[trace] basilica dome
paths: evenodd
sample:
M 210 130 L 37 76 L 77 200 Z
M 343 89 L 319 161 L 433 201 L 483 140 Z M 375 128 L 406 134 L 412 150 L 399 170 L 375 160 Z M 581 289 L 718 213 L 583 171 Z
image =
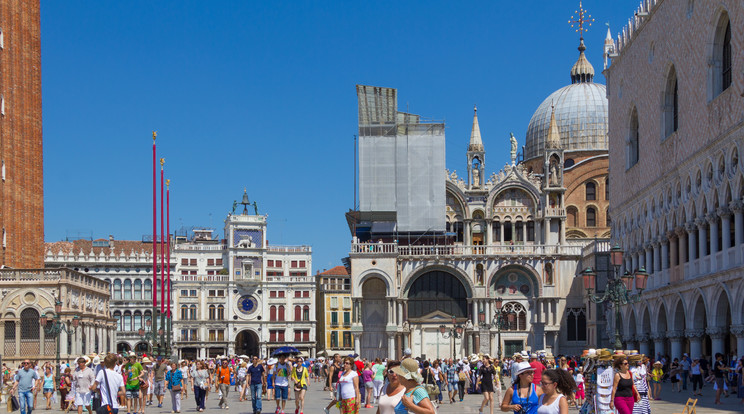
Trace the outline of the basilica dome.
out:
M 607 127 L 608 123 L 608 104 L 605 85 L 593 83 L 594 69 L 584 55 L 585 47 L 582 39 L 579 47 L 580 57 L 571 69 L 571 76 L 572 84 L 555 91 L 542 102 L 533 115 L 528 125 L 524 155 L 524 159 L 528 160 L 542 155 L 548 136 L 551 114 L 554 108 L 562 148 L 567 152 L 578 151 L 608 151 Z

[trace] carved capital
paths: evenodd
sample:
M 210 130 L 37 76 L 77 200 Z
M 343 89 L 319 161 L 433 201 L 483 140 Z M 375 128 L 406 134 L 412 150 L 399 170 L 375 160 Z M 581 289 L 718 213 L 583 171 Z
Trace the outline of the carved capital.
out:
M 705 334 L 705 330 L 703 329 L 687 329 L 689 330 L 685 330 L 685 336 L 688 338 L 700 338 Z
M 655 244 L 652 240 L 651 242 L 648 242 L 644 247 L 644 248 L 646 251 L 650 251 L 654 249 Z
M 718 207 L 717 214 L 721 217 L 730 217 L 731 213 L 731 211 L 726 207 L 720 207 L 719 209 Z
M 685 332 L 682 330 L 675 330 L 673 331 L 668 331 L 667 333 L 667 337 L 672 340 L 680 340 L 685 337 Z
M 706 215 L 706 220 L 712 225 L 716 223 L 719 217 L 718 214 L 713 213 Z
M 622 337 L 625 342 L 630 342 L 634 341 L 634 335 L 625 334 L 627 335 L 623 335 L 623 337 Z
M 730 328 L 730 332 L 734 335 L 738 337 L 740 337 L 744 336 L 744 325 L 732 325 Z
M 728 328 L 722 327 L 711 327 L 706 329 L 706 332 L 711 338 L 716 339 L 720 339 L 724 338 L 727 334 L 728 332 Z
M 671 230 L 667 232 L 666 231 L 666 236 L 667 242 L 672 239 L 675 238 L 676 238 L 676 231 L 672 230 Z
M 687 231 L 685 227 L 684 226 L 680 226 L 675 229 L 675 233 L 676 233 L 678 237 L 683 237 L 687 235 Z
M 744 208 L 744 202 L 743 204 L 741 200 L 735 200 L 730 203 L 729 204 L 729 208 L 732 212 L 737 213 L 741 212 Z
M 665 339 L 666 337 L 664 333 L 655 332 L 650 335 L 650 338 L 654 341 L 661 341 Z
M 699 218 L 695 220 L 695 223 L 699 229 L 703 229 L 705 226 L 707 222 L 708 221 L 702 218 Z
M 649 340 L 649 336 L 646 334 L 636 334 L 635 339 L 636 337 L 636 341 L 641 342 L 646 342 Z
M 685 223 L 685 227 L 684 225 L 685 230 L 689 233 L 692 233 L 697 231 L 697 226 L 695 222 L 696 221 L 692 221 Z

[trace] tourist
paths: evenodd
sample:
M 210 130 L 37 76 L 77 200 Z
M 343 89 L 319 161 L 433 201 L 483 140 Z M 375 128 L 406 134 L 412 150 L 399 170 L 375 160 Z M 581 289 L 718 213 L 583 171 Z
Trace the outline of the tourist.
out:
M 546 369 L 542 362 L 538 361 L 538 354 L 533 352 L 529 358 L 530 362 L 530 366 L 535 370 L 533 381 L 534 385 L 539 385 L 542 377 L 542 370 Z
M 655 361 L 652 368 L 651 373 L 651 381 L 653 388 L 652 396 L 656 400 L 660 400 L 661 387 L 661 383 L 664 375 L 663 367 L 663 363 L 660 361 Z
M 269 358 L 266 363 L 267 367 L 266 369 L 267 371 L 267 399 L 270 401 L 274 400 L 274 376 L 273 369 L 274 365 L 278 362 L 276 358 Z
M 308 381 L 309 375 L 307 367 L 303 365 L 304 360 L 301 356 L 297 361 L 296 365 L 292 371 L 291 377 L 294 383 L 295 399 L 295 403 L 296 407 L 295 414 L 303 414 L 304 410 L 304 401 L 308 386 Z
M 396 410 L 396 407 L 401 403 L 401 399 L 407 388 L 401 384 L 393 368 L 398 367 L 401 363 L 397 361 L 388 361 L 387 368 L 387 376 L 388 384 L 381 392 L 379 397 L 377 414 L 395 414 L 400 413 L 405 414 L 409 411 L 404 408 L 400 411 Z
M 215 370 L 214 379 L 214 384 L 218 387 L 220 395 L 220 399 L 218 403 L 218 407 L 224 409 L 229 409 L 228 402 L 228 397 L 231 377 L 233 372 L 232 368 L 228 365 L 228 361 L 225 357 L 221 362 L 220 366 Z
M 527 362 L 520 362 L 512 366 L 516 380 L 509 389 L 507 389 L 502 401 L 501 406 L 501 411 L 512 411 L 516 414 L 536 414 L 539 403 L 539 396 L 543 393 L 542 388 L 535 385 L 533 379 L 536 370 Z
M 562 367 L 545 370 L 542 375 L 540 384 L 543 391 L 538 400 L 538 405 L 537 414 L 568 414 L 569 407 L 568 400 L 572 398 L 577 389 L 576 383 L 574 381 L 572 376 Z
M 341 414 L 345 414 L 358 413 L 361 406 L 361 396 L 359 386 L 359 377 L 356 371 L 355 360 L 351 357 L 346 357 L 343 361 L 343 370 L 340 375 L 338 381 L 338 392 Z
M 380 358 L 376 358 L 372 367 L 374 374 L 373 378 L 374 392 L 375 404 L 379 403 L 379 398 L 382 393 L 382 389 L 385 379 L 386 365 L 381 362 Z
M 617 358 L 613 364 L 616 372 L 614 376 L 613 385 L 610 403 L 610 409 L 617 409 L 617 414 L 632 414 L 634 403 L 640 401 L 640 396 L 634 386 L 632 375 L 629 371 L 629 361 L 625 358 Z
M 448 395 L 450 404 L 454 403 L 458 392 L 458 374 L 457 365 L 453 363 L 452 359 L 448 359 L 443 367 L 444 374 L 446 378 Z
M 437 396 L 441 394 L 441 392 L 438 393 L 439 389 L 437 385 L 436 373 L 430 365 L 429 360 L 424 360 L 422 364 L 421 373 L 423 380 L 423 384 L 427 391 L 430 399 L 431 399 L 433 403 Z
M 252 363 L 248 368 L 247 374 L 248 376 L 246 382 L 250 384 L 252 403 L 253 414 L 262 412 L 262 395 L 266 390 L 266 371 L 262 363 L 260 363 L 257 356 L 252 356 Z
M 185 384 L 190 381 L 189 370 L 188 364 L 186 360 L 182 360 L 180 366 L 179 370 L 180 369 L 182 373 L 182 383 Z M 188 398 L 188 387 L 184 386 L 182 386 L 182 399 L 184 399 Z
M 61 410 L 66 410 L 69 405 L 67 397 L 70 391 L 72 383 L 72 379 L 71 370 L 69 367 L 65 367 L 63 374 L 61 375 L 59 387 L 60 397 L 60 406 Z
M 690 371 L 692 362 L 687 353 L 684 353 L 680 362 L 682 368 L 682 372 L 681 376 L 682 380 L 682 389 L 687 390 L 688 377 L 690 377 Z
M 633 382 L 635 389 L 640 397 L 640 400 L 633 405 L 633 414 L 651 414 L 651 410 L 648 391 L 649 390 L 648 377 L 648 372 L 645 365 L 641 363 L 641 356 L 636 354 L 628 356 L 629 365 L 629 369 L 633 377 Z
M 728 369 L 723 361 L 723 354 L 719 353 L 716 353 L 715 356 L 716 359 L 713 365 L 713 372 L 716 389 L 715 400 L 715 404 L 718 405 L 723 404 L 720 400 L 721 395 L 724 391 L 724 376 Z
M 407 389 L 401 398 L 401 402 L 396 407 L 396 413 L 415 412 L 421 414 L 435 414 L 436 411 L 431 401 L 425 388 L 421 386 L 423 380 L 422 376 L 418 373 L 418 364 L 416 360 L 410 357 L 404 359 L 401 364 L 391 369 L 396 375 L 399 382 Z
M 124 381 L 121 375 L 114 371 L 118 358 L 115 354 L 108 354 L 103 361 L 104 368 L 97 373 L 95 381 L 91 387 L 93 391 L 100 389 L 101 401 L 101 406 L 109 405 L 113 414 L 118 414 L 120 406 L 118 397 L 124 397 L 126 392 Z
M 585 397 L 585 391 L 584 384 L 585 382 L 583 374 L 583 367 L 578 366 L 574 372 L 574 380 L 577 386 L 577 390 L 575 396 L 577 406 L 581 407 L 583 405 Z
M 374 393 L 374 382 L 373 384 L 374 370 L 373 372 L 370 362 L 366 363 L 362 372 L 362 381 L 364 385 L 365 393 L 366 393 L 365 398 L 366 403 L 364 407 L 367 408 L 372 408 L 371 404 Z
M 703 372 L 699 358 L 692 361 L 690 373 L 694 396 L 702 396 L 703 380 Z
M 278 356 L 278 360 L 272 370 L 274 381 L 275 397 L 277 412 L 281 412 L 283 414 L 286 406 L 286 402 L 288 398 L 289 379 L 292 368 L 292 364 L 287 359 L 287 355 L 282 354 Z
M 466 386 L 468 379 L 467 374 L 463 370 L 463 366 L 459 366 L 456 368 L 458 381 L 457 384 L 457 390 L 459 394 L 459 402 L 463 402 Z
M 144 414 L 144 410 L 145 408 L 143 404 L 144 400 L 140 400 L 140 381 L 146 381 L 145 374 L 143 367 L 137 360 L 136 354 L 132 351 L 128 356 L 128 361 L 122 368 L 124 374 L 122 375 L 127 377 L 125 386 L 126 390 L 126 399 L 127 413 L 139 413 Z M 75 404 L 78 404 L 77 399 Z M 79 414 L 82 412 L 79 409 Z
M 95 376 L 92 369 L 88 368 L 87 364 L 90 360 L 86 357 L 81 357 L 77 360 L 78 366 L 73 374 L 75 391 L 75 403 L 77 407 L 78 414 L 82 414 L 84 406 L 88 411 L 89 413 L 92 412 L 90 387 L 95 382 Z
M 741 400 L 740 404 L 744 404 L 744 355 L 739 360 L 738 358 L 736 365 L 734 369 L 737 376 L 737 395 Z
M 247 365 L 248 365 L 246 361 L 240 362 L 235 383 L 235 391 L 239 391 L 239 402 L 245 401 L 243 400 L 248 398 L 246 396 L 248 389 L 246 382 L 247 374 Z
M 165 385 L 171 394 L 172 410 L 175 413 L 180 413 L 181 409 L 181 404 L 183 385 L 183 375 L 176 362 L 172 362 L 170 366 L 171 369 L 166 372 L 164 379 Z
M 12 388 L 11 394 L 15 393 L 17 389 L 18 391 L 21 414 L 30 414 L 33 408 L 33 389 L 37 386 L 36 382 L 40 379 L 38 374 L 32 367 L 30 360 L 23 360 L 22 369 L 18 370 L 14 377 L 15 382 Z M 82 363 L 85 363 L 84 358 Z
M 494 367 L 491 363 L 489 356 L 484 356 L 482 360 L 483 364 L 478 370 L 478 374 L 481 385 L 481 391 L 483 395 L 483 399 L 478 412 L 482 413 L 485 406 L 488 405 L 490 413 L 493 414 L 494 406 L 493 400 L 494 386 L 494 378 L 496 374 Z
M 206 394 L 211 386 L 210 375 L 207 366 L 203 361 L 200 360 L 195 363 L 195 369 L 192 373 L 191 378 L 192 382 L 191 385 L 194 391 L 196 406 L 199 412 L 203 412 L 205 408 Z
M 52 396 L 55 390 L 54 379 L 51 366 L 47 366 L 45 369 L 45 373 L 43 379 L 43 393 L 46 400 L 46 410 L 51 410 L 51 404 Z
M 670 363 L 669 370 L 669 376 L 672 386 L 672 392 L 681 392 L 682 390 L 680 382 L 682 370 L 681 365 L 678 358 L 674 358 L 674 360 Z

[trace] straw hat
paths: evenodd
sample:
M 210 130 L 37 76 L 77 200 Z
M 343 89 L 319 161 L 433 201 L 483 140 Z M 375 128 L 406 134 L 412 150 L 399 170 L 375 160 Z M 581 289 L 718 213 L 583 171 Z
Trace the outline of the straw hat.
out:
M 521 362 L 517 364 L 516 369 L 516 374 L 517 376 L 525 372 L 532 371 L 536 370 L 527 362 Z
M 662 363 L 659 361 L 655 361 L 653 365 L 654 366 L 662 366 Z
M 407 358 L 401 361 L 401 365 L 392 368 L 392 371 L 396 373 L 396 375 L 403 377 L 403 378 L 416 381 L 416 383 L 421 384 L 423 380 L 422 376 L 418 372 L 418 362 L 411 358 Z
M 147 364 L 152 363 L 152 362 L 148 357 L 144 357 L 141 362 Z
M 626 358 L 626 355 L 623 351 L 619 350 L 618 350 L 613 353 L 612 357 L 616 359 Z
M 597 351 L 598 356 L 600 361 L 608 361 L 612 359 L 612 352 L 608 349 L 604 348 L 606 349 L 601 349 Z

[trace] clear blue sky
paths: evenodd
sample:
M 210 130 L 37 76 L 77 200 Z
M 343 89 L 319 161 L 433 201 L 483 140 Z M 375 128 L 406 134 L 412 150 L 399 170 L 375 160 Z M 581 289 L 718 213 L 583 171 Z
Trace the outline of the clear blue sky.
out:
M 570 83 L 569 71 L 577 57 L 578 35 L 567 24 L 579 1 L 384 1 L 359 2 L 305 1 L 42 1 L 42 55 L 46 241 L 55 241 L 80 233 L 98 238 L 139 239 L 151 230 L 151 130 L 158 130 L 159 154 L 166 157 L 166 174 L 171 180 L 171 226 L 210 225 L 222 232 L 224 217 L 246 186 L 250 197 L 269 218 L 268 238 L 272 244 L 310 244 L 314 250 L 314 270 L 336 266 L 349 250 L 350 234 L 343 215 L 353 204 L 353 135 L 357 133 L 356 83 L 397 88 L 400 109 L 446 121 L 447 168 L 464 172 L 466 146 L 470 135 L 473 103 L 478 105 L 480 125 L 487 153 L 487 175 L 502 168 L 508 157 L 508 134 L 513 131 L 521 147 L 531 114 L 551 92 Z M 583 5 L 596 20 L 585 38 L 588 56 L 603 84 L 601 48 L 609 21 L 615 37 L 639 2 L 586 0 Z

